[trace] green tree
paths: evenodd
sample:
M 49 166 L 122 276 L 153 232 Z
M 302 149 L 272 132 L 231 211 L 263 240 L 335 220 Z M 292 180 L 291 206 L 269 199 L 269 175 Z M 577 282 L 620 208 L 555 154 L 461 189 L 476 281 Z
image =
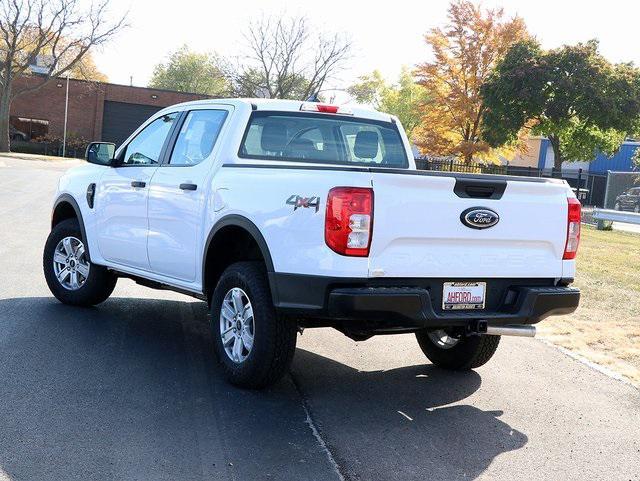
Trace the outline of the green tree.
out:
M 545 136 L 549 139 L 554 152 L 554 167 L 560 170 L 563 160 L 591 160 L 597 150 L 610 154 L 614 153 L 626 136 L 635 131 L 640 110 L 640 73 L 630 64 L 611 64 L 598 51 L 598 42 L 593 40 L 588 42 L 547 51 L 543 51 L 535 41 L 521 42 L 513 46 L 482 88 L 482 94 L 487 110 L 484 119 L 482 137 L 492 146 L 503 145 L 516 140 L 519 131 L 524 127 L 529 127 L 532 134 Z
M 149 83 L 149 87 L 166 89 L 207 95 L 218 97 L 227 95 L 230 90 L 230 85 L 225 76 L 221 67 L 221 61 L 218 56 L 212 53 L 199 53 L 191 51 L 188 46 L 184 45 L 169 55 L 167 62 L 156 65 Z
M 374 70 L 372 73 L 361 76 L 357 79 L 357 82 L 350 86 L 347 91 L 350 95 L 354 97 L 357 102 L 370 105 L 377 109 L 380 107 L 381 100 L 386 90 L 390 88 L 379 70 Z
M 357 82 L 346 90 L 359 102 L 369 104 L 377 109 L 397 116 L 410 138 L 415 130 L 423 122 L 425 107 L 431 99 L 427 90 L 416 82 L 408 69 L 403 68 L 396 84 L 388 84 L 377 70 L 367 75 L 360 77 Z

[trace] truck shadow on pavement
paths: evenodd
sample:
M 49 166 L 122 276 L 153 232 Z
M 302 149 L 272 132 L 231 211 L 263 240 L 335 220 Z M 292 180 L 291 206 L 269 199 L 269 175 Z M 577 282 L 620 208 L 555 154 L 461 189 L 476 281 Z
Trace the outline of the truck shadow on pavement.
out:
M 480 388 L 481 378 L 475 372 L 456 377 L 427 365 L 404 367 L 388 371 L 362 372 L 322 356 L 298 348 L 292 377 L 262 392 L 245 391 L 226 385 L 215 364 L 204 303 L 148 299 L 112 298 L 97 308 L 85 309 L 63 306 L 50 297 L 0 299 L 0 478 L 52 480 L 118 479 L 191 480 L 212 479 L 337 480 L 327 457 L 309 430 L 300 392 L 331 451 L 347 479 L 472 479 L 480 474 L 498 454 L 522 447 L 528 439 L 498 419 L 498 413 L 458 403 Z
M 310 409 L 322 435 L 347 479 L 438 480 L 474 479 L 484 472 L 495 457 L 502 453 L 522 448 L 528 442 L 528 437 L 499 419 L 503 412 L 480 409 L 472 405 L 459 403 L 481 387 L 481 376 L 476 372 L 451 373 L 429 364 L 410 366 L 390 370 L 364 372 L 311 352 L 298 348 L 294 362 L 293 375 Z

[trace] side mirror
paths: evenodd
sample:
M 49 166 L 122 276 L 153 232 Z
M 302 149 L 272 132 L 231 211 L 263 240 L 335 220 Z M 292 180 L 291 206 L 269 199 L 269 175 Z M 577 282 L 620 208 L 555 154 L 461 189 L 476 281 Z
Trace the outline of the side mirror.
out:
M 93 142 L 88 145 L 86 152 L 86 161 L 93 164 L 109 166 L 113 164 L 115 152 L 115 144 L 107 142 Z

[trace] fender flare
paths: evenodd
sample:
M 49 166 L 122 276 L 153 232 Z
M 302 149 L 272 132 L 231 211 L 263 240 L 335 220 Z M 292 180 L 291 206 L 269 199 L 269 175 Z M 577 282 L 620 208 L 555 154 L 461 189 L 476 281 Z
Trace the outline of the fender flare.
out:
M 85 227 L 81 210 L 77 202 L 73 196 L 69 194 L 64 193 L 55 200 L 52 212 L 51 228 L 54 228 L 53 221 L 53 214 L 57 208 L 61 203 L 69 203 L 74 210 L 79 223 L 82 239 L 85 246 L 86 255 L 91 263 L 91 258 Z
M 250 220 L 243 216 L 235 214 L 231 214 L 223 217 L 217 221 L 211 229 L 207 237 L 203 252 L 202 261 L 202 284 L 204 285 L 206 270 L 206 265 L 207 255 L 211 242 L 217 233 L 224 227 L 233 226 L 239 227 L 244 229 L 253 237 L 257 244 L 265 261 L 267 272 L 270 273 L 274 272 L 274 266 L 268 246 L 262 234 L 257 226 Z

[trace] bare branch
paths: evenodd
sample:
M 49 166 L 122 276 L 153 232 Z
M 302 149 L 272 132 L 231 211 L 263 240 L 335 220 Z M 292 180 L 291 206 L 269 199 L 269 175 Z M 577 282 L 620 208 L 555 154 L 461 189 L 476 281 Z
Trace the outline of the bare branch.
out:
M 57 77 L 65 75 L 82 61 L 94 47 L 104 44 L 120 31 L 125 25 L 125 15 L 114 21 L 107 20 L 107 10 L 108 0 L 99 0 L 87 8 L 82 7 L 80 0 L 4 0 L 0 9 L 0 150 L 5 152 L 8 148 L 8 113 L 11 100 L 18 95 L 41 88 Z M 18 76 L 36 76 L 41 81 L 36 84 L 32 82 L 27 86 L 15 87 L 14 81 Z M 46 67 L 46 72 L 33 75 L 31 67 L 37 59 Z
M 351 49 L 350 43 L 339 35 L 328 37 L 321 34 L 314 34 L 306 17 L 281 17 L 263 17 L 258 21 L 251 23 L 245 35 L 249 54 L 236 68 L 228 73 L 237 95 L 277 98 L 305 99 L 320 90 L 325 82 L 333 76 L 348 57 Z

